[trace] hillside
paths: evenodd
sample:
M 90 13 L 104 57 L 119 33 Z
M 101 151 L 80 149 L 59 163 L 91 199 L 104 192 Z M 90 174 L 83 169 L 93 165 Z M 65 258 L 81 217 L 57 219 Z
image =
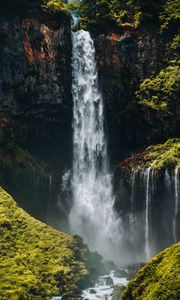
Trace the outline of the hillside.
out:
M 0 299 L 49 299 L 53 295 L 62 295 L 69 292 L 76 294 L 78 291 L 78 282 L 83 276 L 87 275 L 87 270 L 85 266 L 85 254 L 87 254 L 87 248 L 82 244 L 80 239 L 69 236 L 61 232 L 55 230 L 36 220 L 19 208 L 11 196 L 9 195 L 1 188 L 0 191 L 0 242 L 1 246 L 0 251 Z
M 178 300 L 180 296 L 180 243 L 178 243 L 165 250 L 159 254 L 154 257 L 149 263 L 138 272 L 134 280 L 130 281 L 127 288 L 124 292 L 121 299 L 124 300 Z

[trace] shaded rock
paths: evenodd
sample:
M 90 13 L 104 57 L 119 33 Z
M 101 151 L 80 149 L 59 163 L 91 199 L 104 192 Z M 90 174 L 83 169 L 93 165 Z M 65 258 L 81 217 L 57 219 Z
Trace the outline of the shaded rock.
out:
M 129 266 L 128 267 L 127 280 L 129 280 L 133 279 L 136 275 L 136 274 L 140 268 L 144 266 L 146 264 L 144 263 L 138 263 L 140 264 L 136 264 Z
M 108 286 L 112 286 L 114 284 L 113 279 L 109 276 L 105 278 L 106 284 Z
M 112 299 L 113 300 L 119 300 L 122 294 L 126 287 L 124 286 L 117 286 L 119 287 L 115 287 L 113 292 Z
M 94 289 L 90 289 L 89 293 L 92 294 L 96 294 L 96 290 Z
M 128 274 L 128 272 L 122 269 L 118 269 L 120 270 L 115 270 L 114 273 L 115 278 L 116 277 L 123 278 L 127 278 Z

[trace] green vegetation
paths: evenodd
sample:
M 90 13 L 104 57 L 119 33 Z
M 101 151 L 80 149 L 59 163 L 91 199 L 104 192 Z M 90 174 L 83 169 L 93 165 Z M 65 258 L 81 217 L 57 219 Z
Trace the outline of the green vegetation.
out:
M 139 90 L 137 93 L 137 97 L 141 104 L 145 107 L 164 112 L 165 113 L 172 113 L 177 106 L 178 109 L 179 101 L 180 76 L 180 63 L 177 61 L 172 61 L 168 67 L 160 71 L 158 75 L 149 79 L 145 79 L 141 85 Z
M 180 167 L 180 139 L 178 138 L 173 138 L 175 139 L 170 139 L 165 142 L 164 144 L 152 145 L 147 148 L 142 152 L 134 156 L 129 158 L 123 162 L 122 166 L 129 170 L 130 172 L 135 169 L 140 168 L 142 169 L 153 168 L 159 171 L 167 169 L 171 170 L 175 170 L 175 169 Z
M 0 242 L 1 246 L 0 251 L 0 298 L 12 300 L 25 299 L 49 299 L 53 295 L 64 295 L 69 292 L 76 294 L 78 291 L 78 283 L 82 278 L 88 274 L 85 264 L 85 256 L 88 252 L 86 247 L 78 237 L 71 237 L 65 234 L 55 230 L 36 220 L 23 211 L 15 202 L 4 190 L 0 188 Z
M 178 35 L 175 35 L 172 41 L 171 45 L 171 49 L 176 50 L 180 48 L 180 35 L 176 34 Z
M 80 28 L 94 31 L 99 29 L 103 30 L 107 30 L 111 28 L 117 29 L 121 27 L 129 27 L 136 28 L 140 26 L 153 26 L 158 25 L 161 29 L 163 31 L 172 26 L 177 28 L 180 17 L 180 9 L 178 0 L 162 0 L 158 1 L 154 0 L 131 0 L 127 1 L 123 0 L 69 0 L 71 1 L 63 0 L 19 0 L 15 1 L 11 0 L 2 0 L 0 4 L 0 10 L 9 14 L 12 13 L 23 12 L 27 7 L 38 6 L 51 13 L 62 12 L 67 14 L 72 13 L 77 16 L 78 22 L 76 28 Z
M 127 1 L 123 0 L 82 0 L 80 1 L 76 0 L 78 8 L 77 15 L 78 13 L 79 22 L 78 27 L 92 31 L 100 29 L 108 30 L 110 27 L 115 29 L 126 26 L 136 28 L 140 26 L 157 26 L 163 30 L 173 23 L 177 24 L 179 17 L 179 0 L 163 0 L 157 1 L 153 0 L 131 0 Z
M 134 19 L 130 6 L 127 1 L 111 0 L 110 1 L 106 0 L 82 0 L 79 5 L 78 14 L 79 20 L 78 27 L 83 29 L 87 29 L 91 31 L 94 31 L 98 29 L 107 30 L 111 28 L 111 27 L 116 28 L 120 26 L 137 26 L 141 17 L 141 13 L 140 15 L 138 10 Z
M 122 296 L 121 300 L 179 300 L 180 290 L 180 243 L 178 243 L 165 250 L 156 256 L 146 265 L 138 272 L 134 280 L 130 281 L 127 287 Z
M 150 167 L 151 166 L 155 168 L 160 170 L 161 169 L 167 168 L 174 169 L 178 167 L 180 167 L 180 139 L 169 139 L 168 141 L 163 144 L 155 145 L 151 146 L 146 149 L 147 150 L 147 154 L 145 155 L 145 159 L 147 162 L 146 167 Z
M 41 171 L 45 171 L 46 168 L 48 168 L 48 165 L 47 165 L 41 160 L 37 157 L 32 155 L 26 150 L 25 150 L 17 144 L 11 140 L 7 141 L 4 142 L 4 143 L 0 145 L 1 146 L 0 151 L 0 158 L 3 163 L 7 165 L 11 165 L 12 166 L 14 162 L 16 165 L 16 170 L 13 171 L 18 171 L 17 169 L 18 167 L 19 171 L 24 169 L 29 164 L 33 165 L 37 170 Z
M 164 2 L 162 10 L 160 15 L 161 25 L 161 30 L 163 31 L 172 28 L 174 31 L 174 29 L 178 29 L 180 20 L 180 7 L 179 0 L 165 0 L 167 1 L 162 1 Z

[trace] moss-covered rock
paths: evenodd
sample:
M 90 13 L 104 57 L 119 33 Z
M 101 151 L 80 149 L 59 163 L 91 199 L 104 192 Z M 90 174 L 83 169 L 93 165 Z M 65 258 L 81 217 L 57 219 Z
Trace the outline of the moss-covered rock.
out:
M 89 275 L 85 265 L 85 257 L 88 252 L 87 247 L 83 245 L 82 240 L 76 237 L 71 237 L 61 232 L 55 230 L 36 220 L 22 210 L 11 197 L 0 187 L 0 250 L 0 299 L 50 299 L 52 295 L 62 295 L 68 292 L 75 294 L 78 292 L 78 283 L 83 277 Z
M 175 109 L 179 110 L 179 99 L 178 95 L 180 84 L 180 63 L 177 61 L 172 61 L 168 67 L 160 71 L 158 75 L 154 77 L 145 80 L 141 83 L 139 92 L 137 92 L 137 96 L 139 99 L 141 104 L 146 107 L 155 110 L 160 111 L 166 114 L 170 113 L 173 114 Z
M 138 168 L 142 169 L 146 169 L 150 167 L 156 169 L 160 171 L 161 170 L 168 169 L 173 170 L 180 167 L 180 139 L 176 138 L 177 139 L 171 139 L 167 140 L 164 144 L 152 145 L 147 148 L 142 152 L 134 156 L 129 158 L 122 162 L 121 166 L 126 169 L 131 171 Z
M 124 292 L 121 299 L 124 300 L 178 300 L 180 293 L 180 243 L 178 243 L 165 250 L 156 256 L 146 265 L 138 272 L 134 280 L 130 281 L 127 288 Z

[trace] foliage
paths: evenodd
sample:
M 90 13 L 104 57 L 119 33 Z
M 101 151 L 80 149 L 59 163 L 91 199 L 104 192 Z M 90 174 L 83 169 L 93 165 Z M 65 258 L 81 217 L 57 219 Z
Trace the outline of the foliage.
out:
M 171 44 L 171 49 L 176 50 L 180 48 L 180 35 L 178 34 L 176 35 L 175 35 Z
M 68 292 L 77 292 L 77 286 L 78 282 L 83 276 L 87 276 L 87 270 L 85 266 L 85 256 L 88 252 L 86 246 L 76 237 L 71 237 L 65 234 L 55 230 L 36 220 L 23 211 L 15 202 L 4 190 L 0 189 L 0 241 L 1 245 L 0 252 L 0 298 L 2 299 L 50 299 L 52 295 L 62 295 Z
M 76 1 L 74 0 L 69 1 L 63 0 L 44 0 L 42 6 L 42 8 L 51 13 L 62 12 L 63 12 L 67 14 L 71 13 L 76 11 L 78 5 Z
M 45 1 L 45 5 L 44 3 L 43 8 L 47 10 L 52 13 L 54 13 L 60 11 L 66 11 L 66 6 L 62 1 L 58 0 L 52 0 L 50 1 Z
M 180 75 L 180 65 L 178 61 L 174 61 L 166 68 L 161 70 L 157 76 L 144 80 L 140 87 L 139 91 L 137 93 L 137 97 L 140 101 L 143 106 L 148 107 L 154 110 L 159 110 L 165 113 L 170 113 L 174 107 L 178 107 L 180 103 L 179 102 Z
M 163 31 L 169 28 L 170 27 L 178 28 L 180 20 L 180 7 L 179 0 L 168 0 L 164 2 L 163 8 L 160 15 L 161 25 L 161 30 Z
M 146 265 L 138 272 L 134 280 L 130 281 L 128 285 L 122 296 L 121 300 L 171 300 L 179 300 L 180 290 L 180 243 L 178 243 L 165 250 L 156 256 Z
M 22 148 L 17 144 L 10 139 L 6 139 L 8 140 L 4 140 L 4 143 L 0 145 L 1 146 L 0 151 L 0 159 L 2 164 L 10 165 L 13 166 L 15 161 L 15 166 L 16 166 L 14 171 L 16 175 L 17 176 L 19 172 L 21 173 L 24 169 L 25 168 L 30 164 L 40 171 L 44 171 L 49 167 L 42 160 L 35 156 L 30 154 L 27 150 L 25 150 Z
M 86 0 L 81 0 L 79 6 L 79 27 L 85 29 L 95 30 L 95 25 L 101 28 L 111 26 L 117 27 L 118 26 L 123 26 L 127 25 L 131 26 L 132 20 L 132 15 L 130 11 L 128 11 L 129 5 L 128 7 L 127 1 L 111 0 L 110 1 L 106 0 L 92 0 L 94 1 Z
M 146 167 L 152 166 L 157 169 L 170 168 L 174 168 L 180 167 L 180 139 L 169 139 L 169 140 L 164 143 L 165 144 L 154 145 L 147 148 L 147 153 L 145 157 L 145 158 L 148 162 L 148 166 Z
M 178 18 L 178 0 L 173 3 L 173 7 L 170 7 L 173 1 L 165 0 L 158 0 L 160 1 L 152 0 L 131 0 L 127 1 L 123 0 L 83 0 L 79 1 L 77 0 L 77 4 L 79 5 L 79 27 L 85 29 L 91 30 L 95 30 L 94 26 L 100 26 L 102 30 L 103 26 L 105 26 L 105 30 L 108 26 L 112 26 L 115 28 L 121 27 L 128 26 L 136 28 L 140 26 L 153 26 L 162 24 L 162 27 L 167 25 L 174 17 Z M 171 16 L 167 14 L 170 12 Z
M 139 168 L 142 169 L 146 169 L 150 167 L 159 170 L 157 171 L 168 169 L 173 171 L 177 168 L 180 168 L 180 139 L 176 138 L 175 139 L 171 139 L 167 140 L 164 144 L 152 145 L 147 148 L 142 152 L 135 155 L 125 160 L 122 165 L 124 168 L 129 169 L 130 172 L 135 169 Z

